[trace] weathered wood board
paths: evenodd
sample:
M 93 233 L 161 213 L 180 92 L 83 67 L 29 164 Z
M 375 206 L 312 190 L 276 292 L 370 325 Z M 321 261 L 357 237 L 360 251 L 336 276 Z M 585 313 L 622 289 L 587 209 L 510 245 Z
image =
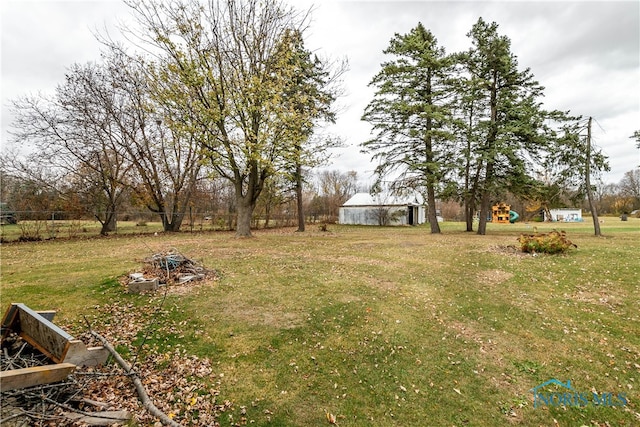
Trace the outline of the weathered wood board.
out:
M 26 341 L 56 363 L 72 363 L 78 365 L 93 366 L 105 363 L 109 354 L 107 350 L 102 347 L 95 347 L 87 348 L 81 341 L 77 340 L 42 315 L 21 303 L 13 303 L 5 314 L 2 323 L 3 332 L 2 339 L 6 337 L 8 330 L 13 330 Z M 47 317 L 54 317 L 47 311 Z
M 131 418 L 131 414 L 125 410 L 120 410 L 118 411 L 101 411 L 89 414 L 91 415 L 75 413 L 68 412 L 64 413 L 65 417 L 71 420 L 92 426 L 105 426 L 114 425 L 114 423 L 121 424 L 127 423 Z
M 0 373 L 0 392 L 21 388 L 25 388 L 34 386 L 62 381 L 75 370 L 76 365 L 69 363 L 59 363 L 59 364 L 40 366 L 2 371 Z
M 18 309 L 19 335 L 37 349 L 57 363 L 61 363 L 64 359 L 67 347 L 69 341 L 73 340 L 72 336 L 39 314 L 23 304 L 18 304 Z

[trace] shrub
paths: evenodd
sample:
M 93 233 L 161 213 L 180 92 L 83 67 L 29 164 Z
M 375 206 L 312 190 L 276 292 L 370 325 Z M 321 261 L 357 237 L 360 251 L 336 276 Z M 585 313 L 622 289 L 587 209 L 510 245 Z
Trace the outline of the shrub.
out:
M 566 237 L 566 232 L 554 230 L 547 233 L 522 234 L 518 239 L 522 251 L 528 253 L 546 253 L 550 254 L 565 253 L 572 247 L 578 247 Z
M 80 222 L 81 221 L 73 220 L 68 223 L 68 226 L 67 231 L 69 238 L 77 238 L 85 229 Z
M 33 221 L 21 221 L 19 224 L 20 232 L 20 236 L 18 240 L 23 242 L 30 241 L 38 241 L 42 240 L 42 232 L 43 228 L 47 228 L 46 221 L 35 220 Z

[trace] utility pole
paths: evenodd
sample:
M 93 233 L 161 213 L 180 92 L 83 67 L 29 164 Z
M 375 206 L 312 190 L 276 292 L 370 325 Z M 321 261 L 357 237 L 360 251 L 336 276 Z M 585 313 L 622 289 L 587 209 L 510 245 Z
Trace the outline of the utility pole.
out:
M 587 197 L 589 206 L 592 216 L 594 227 L 595 236 L 601 236 L 601 233 L 599 221 L 595 205 L 593 199 L 592 191 L 590 181 L 590 172 L 591 150 L 591 133 L 592 117 L 589 117 L 588 121 L 587 134 L 586 158 L 585 173 L 585 184 Z

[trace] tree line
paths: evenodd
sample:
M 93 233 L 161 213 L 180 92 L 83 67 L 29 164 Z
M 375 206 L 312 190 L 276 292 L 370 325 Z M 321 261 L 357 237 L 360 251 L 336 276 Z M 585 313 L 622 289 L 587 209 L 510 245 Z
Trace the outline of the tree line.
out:
M 395 34 L 384 52 L 389 58 L 369 83 L 376 90 L 373 99 L 367 106 L 363 116 L 373 127 L 373 137 L 361 145 L 378 163 L 377 171 L 380 182 L 394 176 L 392 186 L 418 188 L 424 193 L 430 207 L 436 206 L 436 200 L 455 201 L 463 205 L 467 231 L 473 231 L 474 219 L 478 219 L 478 234 L 485 234 L 492 204 L 509 196 L 525 201 L 527 205 L 546 210 L 568 202 L 580 206 L 585 197 L 593 217 L 596 234 L 600 234 L 594 193 L 596 185 L 590 179 L 609 169 L 606 155 L 594 145 L 591 136 L 592 118 L 573 115 L 568 111 L 543 109 L 544 88 L 536 81 L 531 69 L 521 69 L 508 37 L 499 33 L 498 25 L 479 18 L 467 34 L 472 46 L 465 51 L 448 54 L 433 34 L 420 23 L 407 34 Z M 432 233 L 440 233 L 435 208 L 428 213 Z M 625 181 L 637 176 L 634 171 Z M 638 131 L 632 137 L 638 140 Z
M 133 222 L 140 225 L 157 221 L 158 215 L 147 208 L 132 191 L 125 190 L 115 213 L 105 212 L 106 205 L 96 206 L 96 194 L 85 194 L 85 189 L 77 185 L 77 181 L 51 182 L 46 179 L 34 178 L 27 174 L 7 174 L 0 170 L 0 193 L 2 197 L 2 216 L 9 215 L 15 221 L 22 227 L 23 221 L 44 224 L 51 221 L 83 221 L 108 216 L 115 219 L 107 231 L 104 222 L 101 226 L 101 235 L 118 231 L 116 220 Z M 356 192 L 367 191 L 368 187 L 359 181 L 356 171 L 323 170 L 305 174 L 303 190 L 303 209 L 305 223 L 335 223 L 338 219 L 340 206 Z M 213 177 L 201 180 L 196 183 L 192 199 L 184 213 L 181 230 L 215 229 L 220 230 L 235 230 L 237 225 L 234 189 L 226 179 Z M 294 190 L 285 191 L 271 179 L 257 202 L 251 224 L 251 228 L 265 228 L 298 225 L 298 205 Z
M 252 0 L 154 2 L 125 0 L 137 25 L 121 29 L 129 44 L 117 43 L 105 35 L 98 36 L 104 47 L 100 60 L 70 66 L 65 79 L 51 96 L 31 95 L 15 100 L 14 144 L 23 150 L 2 154 L 3 200 L 18 204 L 64 204 L 100 220 L 103 235 L 113 230 L 118 213 L 131 206 L 143 206 L 160 217 L 165 231 L 178 231 L 189 209 L 209 203 L 202 211 L 227 212 L 238 236 L 249 236 L 256 208 L 267 221 L 275 208 L 295 212 L 300 232 L 309 216 L 337 217 L 337 209 L 357 188 L 356 173 L 324 172 L 312 188 L 310 170 L 327 162 L 329 150 L 341 144 L 339 138 L 323 133 L 323 126 L 336 121 L 335 100 L 341 95 L 340 78 L 347 69 L 346 63 L 320 58 L 303 44 L 311 16 L 279 2 Z M 373 125 L 373 136 L 361 146 L 377 162 L 375 191 L 392 177 L 392 190 L 413 189 L 425 193 L 432 233 L 440 232 L 436 216 L 437 201 L 453 200 L 463 205 L 467 231 L 473 231 L 475 217 L 479 217 L 478 234 L 486 234 L 486 222 L 492 202 L 510 194 L 547 209 L 562 200 L 591 198 L 590 175 L 608 169 L 606 156 L 590 142 L 591 119 L 542 108 L 543 87 L 535 80 L 530 69 L 520 70 L 509 39 L 498 32 L 498 25 L 479 19 L 468 33 L 472 48 L 448 55 L 431 32 L 420 23 L 406 35 L 395 34 L 384 53 L 390 57 L 369 84 L 377 90 L 361 117 Z
M 220 178 L 233 188 L 236 235 L 250 236 L 252 214 L 268 186 L 278 186 L 281 192 L 294 191 L 299 200 L 302 196 L 304 170 L 323 163 L 328 149 L 339 143 L 338 139 L 315 132 L 318 128 L 335 120 L 333 104 L 340 92 L 339 77 L 347 69 L 345 64 L 322 59 L 305 48 L 303 36 L 310 16 L 278 2 L 233 0 L 203 3 L 196 0 L 186 0 L 181 2 L 125 1 L 138 25 L 121 30 L 137 50 L 100 35 L 104 47 L 100 61 L 72 65 L 53 96 L 26 96 L 13 103 L 16 116 L 14 141 L 19 145 L 31 147 L 27 158 L 4 156 L 5 170 L 48 184 L 68 195 L 65 186 L 80 190 L 78 196 L 84 197 L 106 233 L 113 229 L 116 215 L 126 196 L 160 216 L 165 231 L 178 231 L 203 181 Z

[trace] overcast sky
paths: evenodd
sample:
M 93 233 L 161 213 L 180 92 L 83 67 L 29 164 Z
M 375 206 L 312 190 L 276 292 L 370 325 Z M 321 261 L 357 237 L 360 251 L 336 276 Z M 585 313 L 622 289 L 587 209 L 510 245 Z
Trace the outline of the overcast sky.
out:
M 639 1 L 506 1 L 496 2 L 472 1 L 336 1 L 316 0 L 306 45 L 323 56 L 349 60 L 349 70 L 344 79 L 346 94 L 339 102 L 343 108 L 338 121 L 330 130 L 345 140 L 347 146 L 334 152 L 329 169 L 356 170 L 363 181 L 369 180 L 373 167 L 369 155 L 361 154 L 359 144 L 369 138 L 369 125 L 359 120 L 374 92 L 367 85 L 386 59 L 383 51 L 395 33 L 405 34 L 420 22 L 433 33 L 448 53 L 465 50 L 471 45 L 466 34 L 481 16 L 485 21 L 498 23 L 500 33 L 510 38 L 521 69 L 529 67 L 537 80 L 545 87 L 544 107 L 571 111 L 575 115 L 592 116 L 596 121 L 593 130 L 594 141 L 609 157 L 612 171 L 603 177 L 605 182 L 618 182 L 626 172 L 640 165 L 640 152 L 629 137 L 640 128 L 640 5 Z M 114 23 L 128 21 L 128 9 L 118 0 L 88 1 L 26 0 L 2 0 L 0 4 L 1 38 L 2 145 L 7 144 L 7 129 L 12 122 L 7 107 L 10 100 L 23 95 L 52 91 L 63 81 L 66 68 L 75 62 L 82 63 L 99 59 L 100 45 L 91 33 L 109 28 L 114 33 Z M 313 1 L 290 1 L 295 7 L 308 8 Z

